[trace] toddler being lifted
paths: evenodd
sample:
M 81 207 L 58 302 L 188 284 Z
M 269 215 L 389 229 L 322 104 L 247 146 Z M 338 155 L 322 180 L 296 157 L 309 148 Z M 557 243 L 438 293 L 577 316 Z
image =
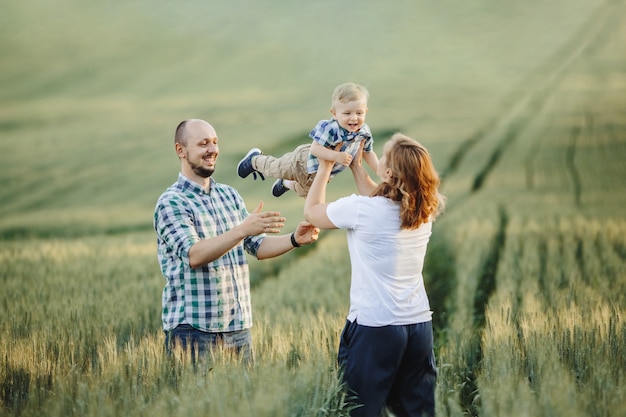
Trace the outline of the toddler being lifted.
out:
M 373 138 L 369 127 L 365 122 L 365 117 L 368 110 L 369 93 L 365 87 L 354 83 L 344 83 L 335 88 L 331 101 L 331 119 L 319 121 L 309 135 L 312 139 L 311 143 L 304 144 L 280 157 L 263 154 L 259 148 L 252 148 L 239 163 L 237 168 L 239 177 L 245 178 L 252 174 L 255 180 L 257 175 L 262 179 L 266 176 L 276 178 L 272 188 L 272 195 L 279 197 L 289 190 L 294 190 L 300 197 L 306 197 L 319 165 L 318 158 L 335 162 L 331 174 L 331 178 L 343 171 L 351 163 L 363 141 L 363 158 L 369 167 L 376 172 L 378 158 L 373 149 Z

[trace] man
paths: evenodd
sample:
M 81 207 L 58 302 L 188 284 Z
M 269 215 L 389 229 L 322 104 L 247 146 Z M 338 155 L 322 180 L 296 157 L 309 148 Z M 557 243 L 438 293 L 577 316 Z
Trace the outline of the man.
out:
M 154 227 L 157 235 L 158 257 L 163 275 L 167 281 L 162 294 L 162 317 L 166 348 L 169 353 L 174 346 L 190 347 L 192 357 L 206 355 L 211 347 L 218 346 L 233 350 L 249 363 L 252 358 L 250 329 L 252 325 L 249 272 L 244 250 L 259 259 L 267 259 L 281 255 L 300 245 L 315 242 L 320 230 L 306 222 L 301 222 L 294 233 L 269 237 L 267 234 L 278 234 L 286 221 L 278 212 L 262 212 L 262 201 L 251 214 L 246 209 L 243 199 L 233 187 L 215 182 L 212 178 L 219 152 L 217 132 L 209 123 L 203 120 L 191 119 L 179 123 L 175 133 L 175 149 L 181 163 L 181 169 L 177 181 L 159 197 L 154 214 Z

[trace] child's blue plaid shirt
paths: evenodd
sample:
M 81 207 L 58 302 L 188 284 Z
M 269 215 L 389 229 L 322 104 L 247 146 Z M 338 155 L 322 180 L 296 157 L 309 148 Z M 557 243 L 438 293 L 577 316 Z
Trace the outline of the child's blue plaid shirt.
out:
M 358 132 L 350 132 L 339 125 L 339 124 L 334 118 L 329 120 L 323 120 L 319 121 L 309 134 L 310 138 L 327 148 L 335 150 L 336 146 L 341 143 L 341 147 L 339 151 L 351 153 L 353 159 L 358 151 L 361 140 L 365 140 L 363 151 L 368 152 L 373 150 L 373 138 L 369 126 L 364 123 Z M 310 153 L 307 163 L 307 171 L 309 174 L 316 173 L 319 167 L 319 159 Z M 331 172 L 332 177 L 343 171 L 346 167 L 340 164 L 336 163 Z

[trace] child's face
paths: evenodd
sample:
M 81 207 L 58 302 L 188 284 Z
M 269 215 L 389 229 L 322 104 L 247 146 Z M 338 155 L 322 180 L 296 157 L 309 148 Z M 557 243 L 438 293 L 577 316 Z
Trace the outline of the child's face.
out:
M 341 127 L 351 132 L 356 132 L 361 128 L 365 121 L 365 116 L 368 110 L 367 105 L 367 101 L 364 99 L 343 103 L 335 101 L 333 108 L 331 108 L 331 113 L 338 122 Z

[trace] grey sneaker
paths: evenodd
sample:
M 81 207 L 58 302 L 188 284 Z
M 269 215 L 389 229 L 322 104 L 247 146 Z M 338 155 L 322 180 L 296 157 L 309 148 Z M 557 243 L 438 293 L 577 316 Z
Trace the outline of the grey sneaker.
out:
M 246 155 L 238 164 L 237 169 L 238 174 L 241 178 L 245 178 L 251 174 L 252 174 L 255 181 L 258 175 L 261 179 L 261 180 L 265 180 L 264 175 L 254 169 L 252 163 L 252 158 L 262 154 L 261 150 L 257 148 L 252 148 Z
M 279 179 L 274 182 L 274 183 L 272 187 L 272 194 L 274 197 L 278 197 L 282 196 L 285 192 L 289 191 L 289 187 L 288 189 L 284 184 L 283 179 Z

